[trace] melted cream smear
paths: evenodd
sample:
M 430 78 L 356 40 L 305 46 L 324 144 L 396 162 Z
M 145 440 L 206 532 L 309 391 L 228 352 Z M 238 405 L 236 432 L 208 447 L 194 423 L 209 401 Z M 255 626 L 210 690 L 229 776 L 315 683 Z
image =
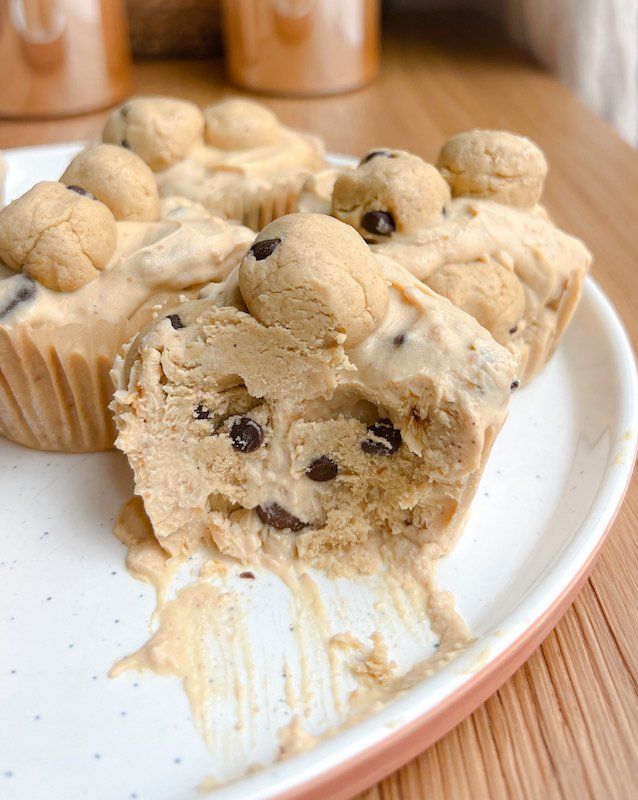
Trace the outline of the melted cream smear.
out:
M 364 717 L 441 668 L 473 639 L 454 607 L 454 597 L 436 587 L 433 555 L 422 554 L 408 541 L 371 544 L 388 568 L 373 575 L 351 575 L 335 564 L 328 574 L 304 565 L 294 554 L 294 536 L 275 533 L 255 552 L 249 567 L 205 547 L 190 556 L 168 556 L 157 543 L 139 497 L 124 504 L 113 532 L 127 546 L 127 567 L 133 576 L 155 587 L 156 607 L 150 622 L 151 636 L 139 649 L 116 663 L 110 673 L 113 678 L 133 669 L 178 678 L 187 696 L 193 719 L 212 756 L 211 774 L 202 781 L 200 791 L 237 778 L 262 765 L 297 754 Z

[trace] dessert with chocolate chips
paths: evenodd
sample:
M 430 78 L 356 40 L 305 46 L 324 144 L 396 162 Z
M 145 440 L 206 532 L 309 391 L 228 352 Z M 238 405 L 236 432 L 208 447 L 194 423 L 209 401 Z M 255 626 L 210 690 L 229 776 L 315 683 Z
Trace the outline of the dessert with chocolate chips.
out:
M 99 145 L 82 152 L 67 169 L 60 182 L 41 182 L 0 212 L 0 433 L 32 448 L 68 451 L 87 451 L 111 448 L 115 433 L 108 409 L 112 388 L 108 374 L 118 348 L 165 308 L 195 295 L 203 284 L 224 279 L 255 235 L 247 229 L 207 215 L 191 219 L 179 215 L 158 221 L 159 200 L 152 171 L 131 151 L 109 145 Z
M 357 169 L 324 171 L 306 181 L 302 195 L 302 208 L 331 214 L 357 229 L 374 250 L 394 259 L 437 292 L 475 317 L 497 340 L 519 356 L 519 381 L 528 383 L 552 355 L 576 308 L 585 276 L 591 264 L 591 256 L 583 243 L 558 229 L 539 204 L 547 168 L 545 156 L 531 140 L 503 131 L 476 130 L 453 137 L 442 147 L 436 168 L 414 155 L 400 150 L 375 149 L 362 158 Z
M 451 547 L 462 526 L 491 446 L 505 418 L 517 360 L 470 316 L 426 287 L 393 260 L 373 254 L 353 228 L 327 215 L 298 213 L 279 218 L 262 231 L 226 282 L 202 299 L 176 308 L 179 326 L 165 317 L 150 324 L 132 343 L 125 357 L 118 357 L 113 373 L 116 390 L 112 406 L 118 430 L 117 446 L 127 455 L 135 474 L 136 492 L 141 496 L 159 542 L 171 553 L 189 551 L 202 540 L 214 541 L 221 550 L 246 562 L 269 536 L 294 536 L 298 556 L 321 567 L 352 553 L 347 562 L 371 566 L 361 554 L 374 542 L 400 536 L 431 546 L 439 556 Z
M 154 172 L 161 197 L 183 197 L 200 204 L 214 214 L 241 222 L 257 230 L 277 217 L 295 209 L 299 193 L 306 176 L 323 165 L 323 146 L 317 137 L 293 130 L 283 125 L 272 111 L 256 102 L 238 98 L 225 99 L 202 110 L 192 103 L 174 98 L 160 97 L 139 97 L 129 100 L 111 114 L 104 129 L 103 140 L 135 151 Z

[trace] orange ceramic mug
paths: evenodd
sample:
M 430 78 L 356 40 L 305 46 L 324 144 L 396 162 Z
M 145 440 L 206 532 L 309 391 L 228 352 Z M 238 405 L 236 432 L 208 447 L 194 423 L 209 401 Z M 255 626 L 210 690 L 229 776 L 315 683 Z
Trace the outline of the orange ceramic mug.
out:
M 59 116 L 90 111 L 116 103 L 125 97 L 129 90 L 130 70 L 129 40 L 124 0 L 0 0 L 0 117 L 36 117 Z
M 295 95 L 315 95 L 342 92 L 357 88 L 371 81 L 377 75 L 379 56 L 379 0 L 223 0 L 226 58 L 230 79 L 237 85 L 255 91 Z

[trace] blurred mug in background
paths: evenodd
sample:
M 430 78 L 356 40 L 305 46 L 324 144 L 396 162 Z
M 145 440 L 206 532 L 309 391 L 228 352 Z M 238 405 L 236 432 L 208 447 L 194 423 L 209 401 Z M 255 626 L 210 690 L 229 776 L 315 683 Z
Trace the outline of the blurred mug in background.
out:
M 128 94 L 130 86 L 130 52 L 124 0 L 0 0 L 0 117 L 38 117 L 61 116 L 91 111 L 117 103 Z
M 230 80 L 235 84 L 253 91 L 292 95 L 317 95 L 343 92 L 360 87 L 373 80 L 378 71 L 379 55 L 379 0 L 222 0 L 226 58 Z

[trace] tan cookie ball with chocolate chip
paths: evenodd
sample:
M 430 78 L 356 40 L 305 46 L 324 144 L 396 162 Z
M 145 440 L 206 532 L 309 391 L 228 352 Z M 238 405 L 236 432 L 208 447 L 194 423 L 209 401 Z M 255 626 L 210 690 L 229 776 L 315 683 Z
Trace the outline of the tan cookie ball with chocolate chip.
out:
M 543 152 L 529 139 L 506 131 L 474 130 L 454 136 L 441 149 L 437 164 L 442 174 L 451 187 L 453 196 L 471 196 L 488 199 L 507 205 L 529 209 L 540 201 L 547 170 L 547 163 Z
M 139 155 L 153 171 L 161 171 L 183 159 L 192 151 L 195 146 L 203 142 L 204 122 L 201 110 L 194 104 L 188 101 L 163 97 L 137 97 L 126 102 L 112 113 L 107 121 L 103 134 L 103 141 L 126 147 Z
M 334 216 L 358 230 L 366 240 L 385 241 L 394 232 L 410 234 L 425 226 L 436 224 L 441 218 L 444 206 L 450 199 L 449 187 L 436 169 L 417 156 L 401 151 L 377 150 L 367 154 L 356 169 L 342 172 L 335 182 L 332 199 L 332 212 Z
M 91 196 L 77 192 L 58 182 L 44 182 L 38 184 L 0 212 L 0 259 L 12 270 L 25 272 L 48 288 L 57 291 L 73 291 L 95 279 L 108 262 L 115 249 L 117 236 L 115 219 L 108 207 Z
M 427 283 L 430 288 L 449 299 L 454 305 L 470 314 L 484 327 L 490 331 L 496 340 L 502 344 L 507 344 L 511 336 L 511 332 L 523 316 L 525 309 L 525 296 L 522 284 L 512 268 L 508 268 L 494 259 L 472 263 L 446 264 L 429 276 Z
M 281 138 L 281 127 L 277 116 L 269 109 L 260 104 L 239 98 L 231 98 L 205 108 L 203 112 L 205 123 L 205 142 L 212 147 L 228 150 L 250 149 L 262 146 L 277 144 Z
M 327 215 L 315 214 L 291 214 L 274 221 L 264 228 L 244 257 L 240 266 L 239 283 L 242 295 L 251 314 L 266 326 L 278 325 L 287 328 L 300 338 L 314 345 L 346 341 L 349 346 L 359 342 L 371 333 L 385 313 L 388 302 L 388 288 L 383 274 L 374 257 L 359 235 L 350 227 Z M 313 241 L 314 247 L 310 249 L 307 241 Z
M 99 144 L 85 149 L 71 162 L 60 179 L 62 183 L 81 187 L 89 191 L 100 201 L 108 206 L 117 220 L 150 222 L 159 219 L 159 195 L 156 181 L 152 171 L 144 161 L 132 151 L 122 147 L 110 144 Z

